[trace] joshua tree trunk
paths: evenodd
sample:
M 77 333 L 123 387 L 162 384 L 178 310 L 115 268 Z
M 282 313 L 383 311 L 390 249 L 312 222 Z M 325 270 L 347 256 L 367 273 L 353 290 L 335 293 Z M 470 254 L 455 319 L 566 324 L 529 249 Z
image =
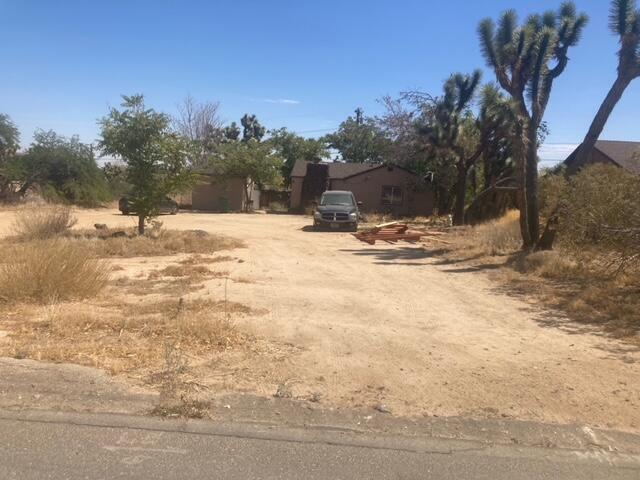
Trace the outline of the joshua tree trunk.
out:
M 525 248 L 530 249 L 534 248 L 539 238 L 539 214 L 538 191 L 538 185 L 537 128 L 533 122 L 530 122 L 526 147 L 525 183 L 526 189 L 527 222 L 529 234 L 528 242 L 525 242 Z
M 521 120 L 518 129 L 513 138 L 513 154 L 515 161 L 515 175 L 518 187 L 517 196 L 517 201 L 520 214 L 520 229 L 523 242 L 523 249 L 530 249 L 533 243 L 530 234 L 528 218 L 529 211 L 527 207 L 528 200 L 526 176 L 526 170 L 527 160 L 526 162 L 527 150 L 526 143 L 522 129 L 522 122 Z
M 458 174 L 456 189 L 456 194 L 453 218 L 453 225 L 459 226 L 464 224 L 464 218 L 467 182 L 467 171 L 465 159 L 460 159 L 457 166 Z
M 600 107 L 578 151 L 574 161 L 577 166 L 585 162 L 592 151 L 604 128 L 612 112 L 627 88 L 633 79 L 633 77 L 626 75 L 618 75 L 618 76 Z
M 140 235 L 144 235 L 145 231 L 145 216 L 141 214 L 139 214 L 138 217 L 138 234 Z

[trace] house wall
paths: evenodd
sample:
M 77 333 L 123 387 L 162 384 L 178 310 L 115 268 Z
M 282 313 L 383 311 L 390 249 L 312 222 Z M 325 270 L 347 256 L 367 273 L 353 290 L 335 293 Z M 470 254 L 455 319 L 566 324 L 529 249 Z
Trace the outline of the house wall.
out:
M 220 212 L 229 212 L 242 211 L 244 197 L 245 195 L 243 181 L 240 177 L 226 180 L 215 181 L 199 184 L 194 187 L 192 193 L 192 209 L 197 210 Z
M 331 179 L 331 190 L 347 190 L 353 192 L 357 200 L 365 203 L 360 209 L 365 212 L 386 212 L 398 215 L 414 216 L 421 215 L 428 216 L 433 213 L 434 198 L 432 190 L 416 191 L 411 187 L 420 181 L 419 177 L 403 169 L 390 167 L 376 169 L 347 179 Z M 393 206 L 382 204 L 382 190 L 383 186 L 393 186 L 402 188 L 402 204 Z
M 595 164 L 602 164 L 617 165 L 608 158 L 608 157 L 598 150 L 594 148 L 590 154 L 584 162 L 580 164 L 572 164 L 568 167 L 567 172 L 569 175 L 573 175 L 577 173 L 584 168 L 590 165 Z
M 188 191 L 186 192 L 177 194 L 170 196 L 179 204 L 180 208 L 184 208 L 191 209 L 192 207 L 192 191 Z
M 290 208 L 291 210 L 296 211 L 301 209 L 302 199 L 302 193 L 303 181 L 304 181 L 303 177 L 291 177 L 291 185 Z

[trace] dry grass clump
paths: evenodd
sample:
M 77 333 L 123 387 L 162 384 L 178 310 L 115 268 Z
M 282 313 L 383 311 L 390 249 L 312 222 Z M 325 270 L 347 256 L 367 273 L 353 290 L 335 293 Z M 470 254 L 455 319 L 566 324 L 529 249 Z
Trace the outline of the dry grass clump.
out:
M 522 244 L 519 222 L 519 212 L 515 211 L 510 211 L 505 216 L 474 227 L 470 239 L 476 247 L 484 253 L 490 255 L 500 255 L 512 253 L 518 250 Z
M 540 251 L 527 254 L 518 255 L 513 262 L 513 267 L 521 273 L 530 274 L 534 274 L 544 278 L 555 280 L 570 280 L 591 275 L 585 265 L 568 256 L 557 251 Z
M 63 239 L 30 242 L 13 246 L 6 251 L 0 267 L 0 297 L 6 302 L 28 301 L 39 303 L 45 303 L 57 300 L 85 299 L 94 296 L 106 286 L 109 279 L 109 266 L 97 258 L 91 250 Z
M 197 280 L 216 275 L 217 272 L 211 271 L 208 267 L 201 265 L 170 265 L 162 269 L 156 270 L 149 273 L 149 279 L 156 279 L 164 277 L 189 277 Z
M 113 232 L 97 231 L 88 231 L 80 232 L 74 237 L 75 241 L 89 243 L 97 255 L 105 257 L 120 257 L 127 258 L 143 256 L 163 256 L 181 253 L 194 254 L 211 254 L 219 251 L 239 248 L 245 245 L 240 240 L 220 235 L 215 235 L 197 230 L 180 231 L 176 230 L 162 230 L 157 236 L 146 235 L 142 236 L 130 235 L 113 236 Z
M 190 265 L 209 264 L 223 262 L 227 262 L 236 260 L 235 258 L 227 255 L 212 257 L 206 257 L 201 255 L 195 254 L 197 255 L 192 255 L 178 262 L 183 265 Z
M 16 211 L 15 218 L 13 224 L 13 230 L 20 241 L 43 240 L 50 239 L 60 236 L 65 233 L 75 225 L 77 220 L 72 214 L 72 210 L 70 207 L 61 205 L 44 205 L 36 208 L 31 206 L 21 208 Z
M 2 354 L 58 362 L 71 362 L 105 369 L 113 373 L 158 371 L 162 368 L 167 344 L 196 357 L 241 347 L 251 340 L 250 336 L 242 332 L 230 318 L 230 312 L 225 313 L 225 302 L 212 302 L 199 300 L 187 301 L 180 299 L 142 305 L 104 306 L 92 306 L 75 303 L 55 304 L 42 307 L 19 322 L 5 323 L 2 328 L 9 331 L 9 342 L 5 342 Z M 251 310 L 243 306 L 229 306 L 235 317 Z

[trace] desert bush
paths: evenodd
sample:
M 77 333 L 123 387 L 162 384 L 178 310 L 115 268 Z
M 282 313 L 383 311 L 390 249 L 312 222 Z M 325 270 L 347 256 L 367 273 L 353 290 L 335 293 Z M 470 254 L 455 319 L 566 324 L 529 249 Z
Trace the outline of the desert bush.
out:
M 45 240 L 60 236 L 73 227 L 77 221 L 73 215 L 70 207 L 62 205 L 45 205 L 43 206 L 27 206 L 17 210 L 13 226 L 13 231 L 20 240 Z
M 288 205 L 284 204 L 286 203 L 275 201 L 271 201 L 268 206 L 267 211 L 271 213 L 287 213 L 289 209 Z
M 558 210 L 568 194 L 569 183 L 566 177 L 562 175 L 547 172 L 540 176 L 539 183 L 540 214 L 543 220 L 547 220 L 558 213 Z
M 512 253 L 520 248 L 522 244 L 519 222 L 519 213 L 516 211 L 510 211 L 505 216 L 474 227 L 472 231 L 472 238 L 478 248 L 480 248 L 485 254 L 494 255 Z
M 92 251 L 76 243 L 63 239 L 41 240 L 12 246 L 6 251 L 0 267 L 0 298 L 6 302 L 25 301 L 45 303 L 57 300 L 84 299 L 95 295 L 108 283 L 109 269 L 104 262 L 97 259 Z
M 618 167 L 606 165 L 594 165 L 585 169 L 570 179 L 565 194 L 560 198 L 559 219 L 559 231 L 562 244 L 578 254 L 590 254 L 594 250 L 601 255 L 606 266 L 620 270 L 630 265 L 640 263 L 640 177 L 631 174 Z

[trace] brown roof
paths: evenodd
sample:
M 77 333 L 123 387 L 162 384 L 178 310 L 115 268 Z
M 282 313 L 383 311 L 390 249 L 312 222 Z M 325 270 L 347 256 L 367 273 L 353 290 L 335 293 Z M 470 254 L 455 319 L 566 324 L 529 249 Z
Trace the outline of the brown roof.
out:
M 615 164 L 631 173 L 640 175 L 640 142 L 616 141 L 598 140 L 593 148 L 600 152 Z M 579 146 L 564 162 L 566 166 L 571 166 L 574 162 L 578 152 L 581 147 Z
M 632 173 L 640 175 L 640 142 L 610 141 L 600 140 L 596 142 L 595 147 L 619 166 Z
M 329 170 L 329 179 L 342 179 L 363 173 L 381 166 L 380 164 L 342 163 L 340 162 L 335 162 L 331 163 L 327 163 Z M 306 176 L 307 166 L 309 162 L 298 160 L 294 165 L 291 175 L 291 177 L 302 177 Z

